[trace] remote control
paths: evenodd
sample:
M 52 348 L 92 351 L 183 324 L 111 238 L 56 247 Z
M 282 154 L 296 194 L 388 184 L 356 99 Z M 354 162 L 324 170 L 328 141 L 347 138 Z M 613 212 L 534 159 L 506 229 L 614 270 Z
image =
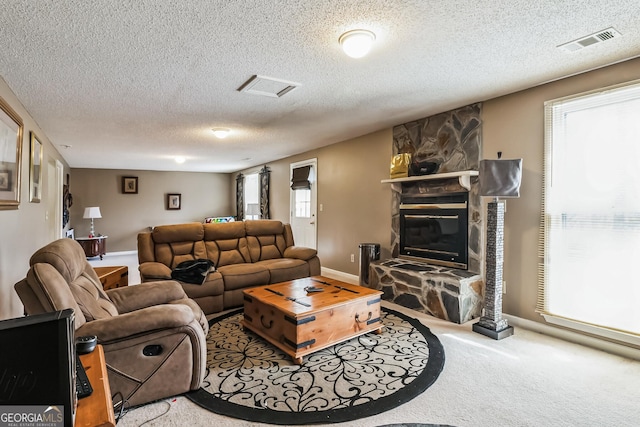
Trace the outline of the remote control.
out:
M 76 352 L 79 354 L 86 354 L 91 352 L 95 349 L 97 342 L 97 336 L 82 336 L 77 338 L 76 339 Z

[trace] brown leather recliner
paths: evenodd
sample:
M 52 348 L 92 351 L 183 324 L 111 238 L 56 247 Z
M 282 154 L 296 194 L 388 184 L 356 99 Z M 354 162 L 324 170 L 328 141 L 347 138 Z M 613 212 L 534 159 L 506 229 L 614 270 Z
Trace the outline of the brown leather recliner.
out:
M 72 239 L 64 238 L 55 241 L 36 251 L 30 259 L 30 268 L 25 279 L 14 285 L 28 315 L 71 308 L 75 311 L 76 336 L 95 335 L 104 350 L 112 396 L 120 392 L 125 402 L 132 406 L 198 389 L 201 385 L 206 370 L 206 338 L 208 323 L 200 307 L 185 294 L 179 283 L 172 281 L 152 282 L 104 291 L 96 273 L 88 262 L 80 245 Z

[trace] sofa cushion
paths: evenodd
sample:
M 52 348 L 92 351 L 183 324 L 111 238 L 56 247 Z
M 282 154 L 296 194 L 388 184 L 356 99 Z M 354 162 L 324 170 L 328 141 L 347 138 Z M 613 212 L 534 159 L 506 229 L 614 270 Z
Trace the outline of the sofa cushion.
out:
M 222 295 L 224 291 L 224 285 L 222 276 L 218 271 L 210 273 L 205 281 L 200 285 L 198 285 L 181 282 L 182 287 L 189 298 L 198 298 L 206 296 L 211 296 Z
M 233 223 L 213 223 L 204 225 L 204 243 L 208 258 L 215 264 L 216 268 L 227 265 L 251 262 L 251 258 L 249 252 L 245 235 L 244 222 L 235 222 Z
M 309 265 L 305 260 L 286 258 L 281 258 L 279 259 L 275 259 L 260 261 L 255 264 L 265 266 L 270 271 L 270 283 L 278 283 L 305 277 L 309 277 Z
M 270 275 L 269 270 L 264 266 L 259 264 L 246 263 L 242 264 L 233 264 L 219 267 L 217 271 L 221 274 L 224 280 L 224 285 L 225 291 L 239 289 L 251 286 L 265 285 L 270 283 Z

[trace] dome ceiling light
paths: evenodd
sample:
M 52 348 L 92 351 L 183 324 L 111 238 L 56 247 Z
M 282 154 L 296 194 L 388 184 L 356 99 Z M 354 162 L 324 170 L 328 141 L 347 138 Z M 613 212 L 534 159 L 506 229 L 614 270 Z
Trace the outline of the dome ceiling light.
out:
M 370 31 L 361 29 L 357 29 L 346 32 L 339 37 L 339 42 L 345 54 L 353 58 L 360 58 L 366 55 L 370 50 L 375 40 L 375 34 Z
M 212 130 L 214 134 L 217 138 L 223 139 L 227 137 L 230 132 L 230 130 L 226 128 L 213 128 Z

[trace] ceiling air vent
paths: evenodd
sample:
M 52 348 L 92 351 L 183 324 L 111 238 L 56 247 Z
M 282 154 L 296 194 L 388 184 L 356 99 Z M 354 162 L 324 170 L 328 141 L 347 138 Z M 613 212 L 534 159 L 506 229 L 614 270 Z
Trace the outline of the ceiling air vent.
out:
M 243 85 L 238 88 L 238 91 L 252 94 L 279 98 L 301 85 L 301 84 L 264 76 L 254 75 L 247 81 Z
M 571 52 L 576 51 L 589 46 L 611 39 L 616 38 L 621 36 L 621 34 L 613 28 L 611 27 L 606 29 L 590 35 L 581 38 L 558 46 L 557 47 Z

